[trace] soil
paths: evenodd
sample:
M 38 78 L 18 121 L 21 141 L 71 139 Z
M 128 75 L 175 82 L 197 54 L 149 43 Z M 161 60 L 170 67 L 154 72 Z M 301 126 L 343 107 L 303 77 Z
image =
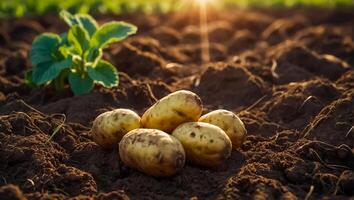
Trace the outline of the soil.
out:
M 0 199 L 190 199 L 353 199 L 354 190 L 354 10 L 290 10 L 286 11 L 250 10 L 224 12 L 209 12 L 209 29 L 211 61 L 203 64 L 200 57 L 201 47 L 197 15 L 192 13 L 160 15 L 149 15 L 137 14 L 116 16 L 112 15 L 102 15 L 96 16 L 100 23 L 111 20 L 125 20 L 139 26 L 139 33 L 123 42 L 115 44 L 105 51 L 105 58 L 112 62 L 120 72 L 120 86 L 108 89 L 97 86 L 91 93 L 81 96 L 73 96 L 69 89 L 59 92 L 54 91 L 50 88 L 30 88 L 24 82 L 24 72 L 31 67 L 28 57 L 31 42 L 36 35 L 44 31 L 61 32 L 67 28 L 56 16 L 0 20 Z M 187 164 L 181 172 L 170 178 L 153 178 L 128 167 L 121 162 L 116 149 L 111 151 L 104 150 L 93 142 L 89 133 L 93 120 L 99 113 L 116 108 L 129 108 L 141 114 L 159 98 L 179 89 L 186 89 L 196 92 L 204 100 L 204 113 L 219 108 L 229 109 L 237 113 L 244 122 L 248 131 L 248 136 L 242 147 L 232 152 L 231 157 L 220 166 L 213 168 L 204 168 Z

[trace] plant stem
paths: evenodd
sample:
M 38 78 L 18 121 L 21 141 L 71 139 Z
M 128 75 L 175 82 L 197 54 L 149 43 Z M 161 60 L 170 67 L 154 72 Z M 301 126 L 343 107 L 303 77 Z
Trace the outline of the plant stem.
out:
M 85 68 L 86 60 L 85 62 L 84 52 L 82 52 L 81 56 L 81 60 L 79 68 L 80 68 L 79 73 L 82 77 L 85 73 Z
M 64 89 L 65 85 L 65 80 L 67 79 L 68 71 L 69 70 L 64 70 L 64 72 L 63 70 L 55 80 L 54 78 L 53 85 L 54 83 L 54 88 L 58 91 L 60 91 Z

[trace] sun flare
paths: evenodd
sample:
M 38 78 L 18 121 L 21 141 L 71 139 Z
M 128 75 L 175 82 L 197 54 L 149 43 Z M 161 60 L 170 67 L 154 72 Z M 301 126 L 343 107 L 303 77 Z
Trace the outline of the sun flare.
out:
M 216 2 L 216 0 L 195 0 L 195 3 L 201 6 L 210 5 L 211 4 L 215 4 Z
M 201 57 L 203 64 L 204 64 L 210 61 L 209 42 L 208 30 L 207 13 L 207 5 L 212 1 L 210 0 L 196 0 L 199 5 L 200 9 L 200 22 L 201 40 Z
M 210 2 L 210 0 L 196 0 L 198 4 L 206 4 Z

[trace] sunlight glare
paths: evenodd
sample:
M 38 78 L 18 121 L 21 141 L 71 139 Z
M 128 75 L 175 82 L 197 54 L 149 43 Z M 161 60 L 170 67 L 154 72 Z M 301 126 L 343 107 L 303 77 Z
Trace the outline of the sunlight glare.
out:
M 211 0 L 197 0 L 198 3 L 199 1 L 200 9 L 200 22 L 201 40 L 201 55 L 202 63 L 205 64 L 209 62 L 210 61 L 210 57 L 209 46 L 210 46 L 209 41 L 208 31 L 207 8 L 206 9 L 208 2 L 209 4 Z
M 211 1 L 209 0 L 196 0 L 198 4 L 200 4 L 204 5 L 208 3 L 209 2 Z

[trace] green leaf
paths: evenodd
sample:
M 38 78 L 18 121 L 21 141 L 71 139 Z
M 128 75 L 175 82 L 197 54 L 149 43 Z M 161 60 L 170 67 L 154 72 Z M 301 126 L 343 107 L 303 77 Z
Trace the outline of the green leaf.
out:
M 88 74 L 92 79 L 106 87 L 110 87 L 117 86 L 119 81 L 118 73 L 116 68 L 111 64 L 108 62 L 102 60 L 97 63 L 96 67 L 88 67 Z
M 90 15 L 84 14 L 79 14 L 73 15 L 65 10 L 62 10 L 60 13 L 61 18 L 67 23 L 70 27 L 75 25 L 79 25 L 85 29 L 88 32 L 89 36 L 92 36 L 96 31 L 98 27 L 97 23 Z
M 111 43 L 120 41 L 124 39 L 130 35 L 135 34 L 137 30 L 137 27 L 131 24 L 123 22 L 110 22 L 101 26 L 94 34 L 91 39 L 91 47 L 98 48 L 102 48 Z
M 68 11 L 64 10 L 62 10 L 59 14 L 62 19 L 70 26 L 77 24 L 75 17 L 70 13 Z
M 93 65 L 95 66 L 97 62 L 101 59 L 103 52 L 102 54 L 102 49 L 90 48 L 86 53 L 85 57 L 86 57 L 88 62 L 92 62 L 94 63 Z
M 56 59 L 58 60 L 68 57 L 70 53 L 70 51 L 73 47 L 68 43 L 68 36 L 67 32 L 65 32 L 60 34 L 61 41 L 58 47 L 57 52 L 59 53 L 56 53 L 62 56 L 58 56 L 56 57 L 60 59 Z
M 69 54 L 70 56 L 71 50 L 73 47 L 69 47 L 65 45 L 63 45 L 58 48 L 58 52 L 62 55 L 64 56 L 62 57 L 67 57 Z
M 60 45 L 65 44 L 68 42 L 68 36 L 67 32 L 62 33 L 60 35 L 61 41 Z
M 98 25 L 94 18 L 89 15 L 85 14 L 78 14 L 77 13 L 76 18 L 79 24 L 83 26 L 84 28 L 88 33 L 90 37 L 95 33 L 98 27 Z
M 71 27 L 68 34 L 68 38 L 69 42 L 71 43 L 78 52 L 80 55 L 89 48 L 89 36 L 86 30 L 85 30 L 81 27 L 79 25 L 75 25 Z
M 38 85 L 44 84 L 45 83 L 54 79 L 59 75 L 61 71 L 67 68 L 70 68 L 72 64 L 72 58 L 70 57 L 66 59 L 61 61 L 55 62 L 48 62 L 42 63 L 36 66 L 33 70 L 33 82 Z
M 34 39 L 31 50 L 30 51 L 30 59 L 33 65 L 35 66 L 41 63 L 52 61 L 54 60 L 54 59 L 52 55 L 56 48 L 59 44 L 61 40 L 61 39 L 58 35 L 50 33 L 43 33 Z
M 81 95 L 87 93 L 91 91 L 94 85 L 94 82 L 90 77 L 86 76 L 83 77 L 76 73 L 70 73 L 69 76 L 69 83 L 71 87 L 71 89 L 75 95 Z

